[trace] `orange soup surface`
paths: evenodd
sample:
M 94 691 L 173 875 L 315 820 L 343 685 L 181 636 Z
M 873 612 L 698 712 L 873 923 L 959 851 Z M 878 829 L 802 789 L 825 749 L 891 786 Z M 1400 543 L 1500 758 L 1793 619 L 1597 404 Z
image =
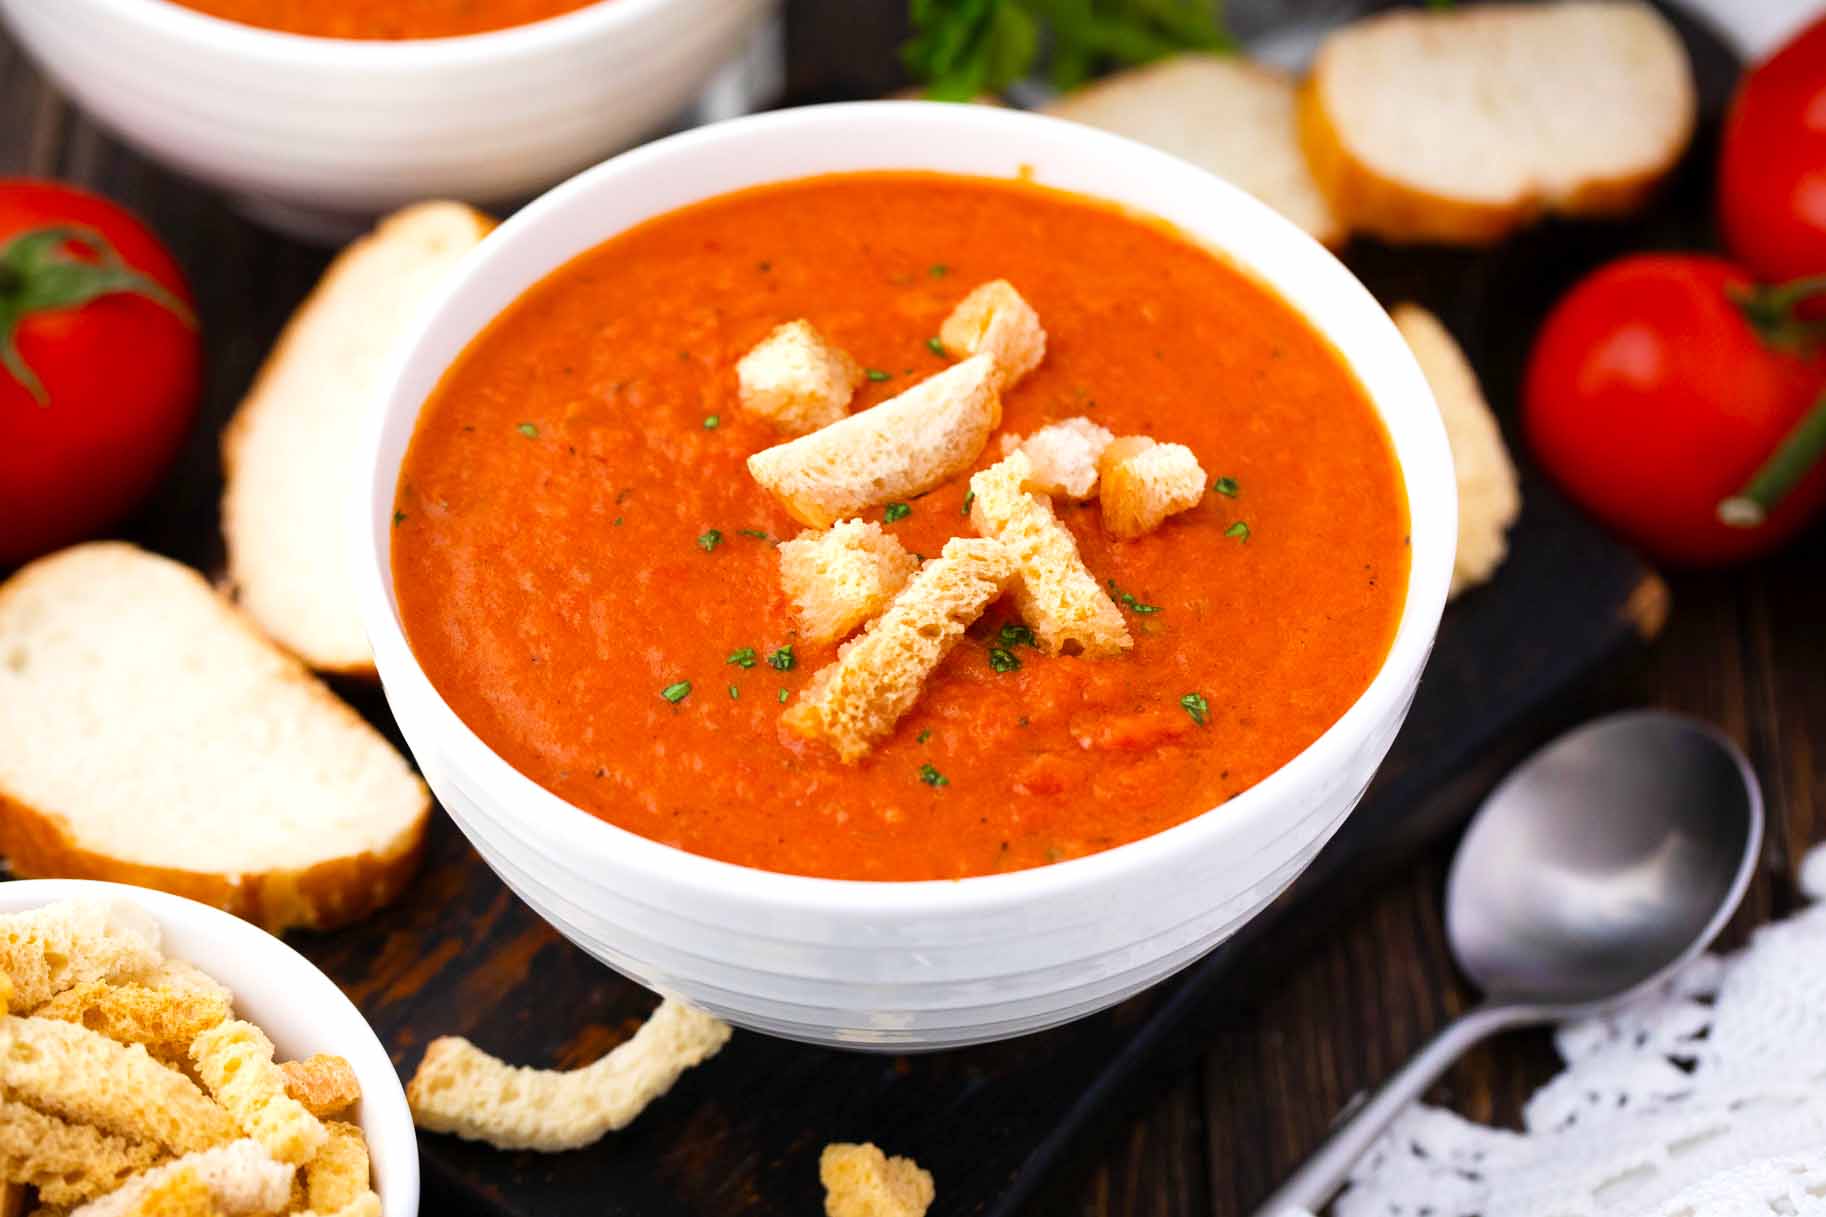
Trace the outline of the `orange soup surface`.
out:
M 368 40 L 406 40 L 471 35 L 528 24 L 608 0 L 172 0 L 179 5 L 229 21 L 287 33 L 328 38 Z
M 876 880 L 955 878 L 1026 868 L 1118 846 L 1210 811 L 1284 764 L 1339 718 L 1382 665 L 1403 606 L 1409 568 L 1406 495 L 1387 435 L 1352 372 L 1304 319 L 1256 280 L 1173 231 L 1089 200 L 1022 184 L 917 173 L 821 177 L 729 195 L 657 218 L 579 257 L 527 292 L 470 345 L 425 405 L 399 477 L 392 555 L 403 625 L 420 664 L 460 717 L 513 766 L 564 799 L 629 831 L 703 855 L 775 871 Z M 892 734 L 854 766 L 780 729 L 780 714 L 836 652 L 798 640 L 773 545 L 802 530 L 746 473 L 744 458 L 780 438 L 738 406 L 735 362 L 778 323 L 805 317 L 870 371 L 853 408 L 873 406 L 950 364 L 933 339 L 949 310 L 974 285 L 1006 277 L 1036 308 L 1049 337 L 1046 361 L 1005 395 L 1002 436 L 1083 415 L 1114 431 L 1189 445 L 1219 490 L 1137 541 L 1107 536 L 1096 504 L 1056 503 L 1089 569 L 1121 602 L 1136 645 L 1122 657 L 1048 656 L 1017 642 L 992 659 L 1015 609 L 998 600 L 943 663 Z M 964 475 L 904 504 L 866 513 L 921 556 L 970 531 Z M 1000 459 L 998 435 L 977 466 Z

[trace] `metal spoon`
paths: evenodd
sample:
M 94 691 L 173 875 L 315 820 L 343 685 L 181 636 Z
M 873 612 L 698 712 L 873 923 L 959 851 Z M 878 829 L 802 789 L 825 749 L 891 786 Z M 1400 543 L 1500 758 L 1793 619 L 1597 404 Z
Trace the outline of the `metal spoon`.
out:
M 1748 885 L 1760 848 L 1765 814 L 1757 778 L 1736 746 L 1709 726 L 1661 712 L 1632 712 L 1605 718 L 1561 737 L 1520 766 L 1486 799 L 1464 837 L 1447 882 L 1446 921 L 1449 944 L 1462 972 L 1486 994 L 1485 1002 L 1443 1029 L 1403 1068 L 1337 1126 L 1325 1143 L 1257 1212 L 1257 1217 L 1281 1217 L 1287 1209 L 1320 1210 L 1388 1125 L 1470 1047 L 1497 1031 L 1595 1015 L 1627 1001 L 1659 982 L 1710 944 L 1737 907 Z

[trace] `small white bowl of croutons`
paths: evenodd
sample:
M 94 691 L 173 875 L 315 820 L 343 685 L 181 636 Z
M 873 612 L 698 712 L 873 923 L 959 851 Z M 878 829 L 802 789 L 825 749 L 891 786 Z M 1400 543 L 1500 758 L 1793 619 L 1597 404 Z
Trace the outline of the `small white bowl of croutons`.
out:
M 74 879 L 0 883 L 0 1106 L 7 1121 L 24 1127 L 30 1154 L 7 1162 L 0 1195 L 87 1217 L 115 1217 L 174 1204 L 230 1213 L 308 1212 L 345 1217 L 415 1217 L 419 1207 L 419 1170 L 414 1129 L 399 1078 L 374 1032 L 336 985 L 299 953 L 248 922 L 188 899 L 124 885 Z

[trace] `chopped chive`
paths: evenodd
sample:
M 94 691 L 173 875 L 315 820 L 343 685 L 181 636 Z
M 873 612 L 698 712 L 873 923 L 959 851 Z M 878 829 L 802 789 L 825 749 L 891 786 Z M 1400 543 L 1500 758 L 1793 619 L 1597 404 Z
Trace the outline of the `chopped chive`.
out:
M 703 427 L 707 430 L 715 430 L 720 424 L 720 415 L 713 414 L 705 417 L 703 421 Z
M 1138 615 L 1150 615 L 1162 611 L 1161 606 L 1143 603 L 1132 594 L 1121 590 L 1113 579 L 1107 579 L 1106 583 L 1112 596 Z
M 687 697 L 692 690 L 692 684 L 687 681 L 681 681 L 670 685 L 661 691 L 661 697 L 670 703 L 677 704 Z
M 990 649 L 988 653 L 988 660 L 991 667 L 998 673 L 1006 673 L 1020 669 L 1022 661 L 1009 650 L 998 646 Z
M 538 438 L 540 433 L 538 427 L 531 422 L 522 422 L 517 425 L 516 430 L 524 436 L 530 439 L 534 439 Z
M 744 647 L 731 652 L 727 658 L 726 663 L 745 669 L 750 669 L 754 667 L 757 661 L 757 653 L 753 647 Z
M 1207 724 L 1209 709 L 1207 701 L 1203 696 L 1195 692 L 1191 692 L 1183 695 L 1178 701 L 1197 725 L 1203 726 Z
M 924 744 L 931 738 L 932 732 L 928 729 L 921 732 L 917 737 L 916 742 L 920 744 Z
M 618 527 L 623 526 L 623 517 L 617 516 L 613 522 L 613 526 Z
M 960 509 L 960 515 L 968 515 L 976 495 L 973 489 L 967 492 L 962 501 Z
M 761 530 L 748 528 L 738 529 L 739 535 L 759 540 L 766 541 L 772 540 L 770 536 L 767 532 Z
M 934 354 L 941 357 L 945 357 L 948 353 L 943 343 L 937 336 L 927 338 L 925 344 L 930 351 Z
M 942 278 L 948 274 L 950 269 L 948 265 L 943 263 L 936 263 L 929 267 L 928 274 L 934 278 Z
M 1008 622 L 1001 627 L 997 636 L 997 643 L 1002 647 L 1010 649 L 1017 645 L 1037 646 L 1036 638 L 1030 627 L 1020 622 Z
M 739 700 L 740 692 L 736 685 L 732 684 L 727 686 L 729 696 L 731 700 Z
M 911 506 L 904 502 L 893 502 L 886 505 L 883 516 L 884 522 L 892 524 L 899 521 L 910 515 L 912 511 Z
M 706 552 L 712 552 L 722 540 L 722 534 L 719 530 L 711 529 L 697 538 L 697 545 Z
M 778 702 L 783 705 L 788 701 L 789 695 L 789 691 L 785 688 L 780 688 L 778 696 Z
M 795 667 L 796 661 L 792 645 L 788 643 L 767 656 L 767 661 L 770 667 L 782 672 L 791 670 Z
M 866 370 L 867 379 L 874 382 L 881 382 L 891 379 L 891 373 L 880 369 L 871 368 Z
M 1228 537 L 1234 537 L 1245 543 L 1250 538 L 1251 530 L 1246 522 L 1238 520 L 1226 529 L 1224 535 Z
M 919 771 L 919 780 L 931 787 L 937 788 L 949 785 L 949 780 L 929 762 L 922 765 Z
M 392 522 L 394 527 L 400 526 L 408 517 L 406 513 L 399 510 L 394 510 L 392 517 Z
M 1234 478 L 1226 476 L 1217 478 L 1211 489 L 1221 495 L 1234 498 L 1238 493 L 1238 484 Z

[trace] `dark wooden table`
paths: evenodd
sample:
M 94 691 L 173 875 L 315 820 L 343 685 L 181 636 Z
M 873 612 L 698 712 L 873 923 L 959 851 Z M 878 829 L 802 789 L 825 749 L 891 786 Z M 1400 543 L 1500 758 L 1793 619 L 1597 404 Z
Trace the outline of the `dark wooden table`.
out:
M 1209 1050 L 1199 1065 L 1165 1084 L 1152 1106 L 1096 1151 L 1093 1165 L 1062 1179 L 1031 1211 L 1125 1217 L 1245 1214 L 1321 1137 L 1334 1112 L 1384 1075 L 1472 997 L 1448 964 L 1440 923 L 1440 896 L 1449 849 L 1422 858 L 1394 884 L 1360 893 L 1360 915 L 1339 922 L 1336 934 L 1286 962 L 1284 978 L 1259 1001 L 1209 1029 Z M 1764 865 L 1732 935 L 1794 906 L 1793 866 L 1809 845 L 1826 839 L 1826 532 L 1817 529 L 1780 558 L 1730 574 L 1670 575 L 1675 611 L 1664 635 L 1633 669 L 1609 674 L 1582 699 L 1592 714 L 1633 705 L 1661 705 L 1719 723 L 1745 747 L 1765 782 L 1772 818 Z M 62 177 L 132 203 L 172 246 L 195 282 L 238 283 L 233 317 L 205 314 L 211 376 L 204 417 L 159 512 L 181 520 L 219 493 L 214 437 L 282 321 L 322 265 L 323 254 L 256 235 L 211 196 L 126 151 L 68 107 L 9 43 L 0 38 L 0 173 Z M 1526 1096 L 1555 1070 L 1545 1034 L 1509 1037 L 1470 1056 L 1433 1096 L 1475 1119 L 1513 1121 Z M 808 10 L 834 15 L 833 0 L 795 0 L 790 38 L 796 62 L 871 63 L 856 47 L 891 38 L 889 18 L 871 18 L 861 0 L 841 0 L 841 20 L 804 20 Z M 858 93 L 858 77 L 794 75 L 802 95 Z M 157 543 L 159 515 L 138 528 Z M 444 1215 L 432 1197 L 425 1213 Z

